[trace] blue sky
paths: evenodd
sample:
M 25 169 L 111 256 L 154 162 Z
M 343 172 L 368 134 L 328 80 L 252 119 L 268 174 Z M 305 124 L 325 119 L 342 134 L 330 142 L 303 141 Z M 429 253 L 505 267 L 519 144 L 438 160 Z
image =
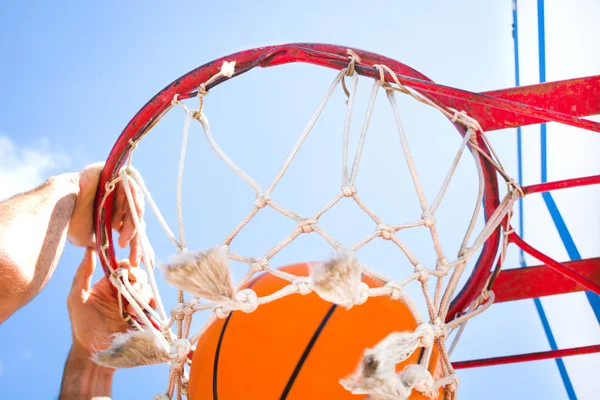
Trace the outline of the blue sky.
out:
M 143 104 L 169 82 L 200 64 L 239 50 L 267 44 L 291 42 L 328 42 L 371 50 L 402 61 L 440 83 L 474 91 L 514 86 L 511 1 L 402 2 L 385 0 L 369 6 L 363 1 L 307 1 L 301 3 L 280 1 L 208 3 L 192 2 L 63 2 L 3 3 L 0 7 L 0 86 L 4 95 L 0 97 L 0 198 L 30 187 L 54 173 L 77 170 L 92 162 L 105 159 L 120 131 Z M 305 66 L 292 66 L 251 73 L 217 89 L 207 99 L 206 111 L 218 144 L 258 181 L 266 186 L 324 93 L 335 73 Z M 0 328 L 0 391 L 9 398 L 53 398 L 57 396 L 64 361 L 70 346 L 70 327 L 64 302 L 83 251 L 68 245 L 54 276 L 43 293 Z M 214 157 L 196 126 L 191 135 L 184 190 L 184 209 L 190 248 L 205 248 L 219 242 L 249 209 L 253 193 Z M 313 153 L 303 152 L 275 193 L 284 205 L 308 213 L 329 197 L 339 177 L 335 156 L 322 149 L 334 147 L 343 122 L 343 96 L 337 92 L 308 144 Z M 548 80 L 599 74 L 600 60 L 588 54 L 600 8 L 590 0 L 573 2 L 571 7 L 547 0 Z M 454 358 L 463 359 L 548 349 L 532 302 L 499 305 L 470 324 Z M 394 136 L 387 131 L 390 113 L 380 94 L 364 162 L 373 168 L 358 177 L 370 205 L 389 218 L 408 216 L 415 209 L 414 194 L 405 193 L 410 184 L 401 170 L 394 176 L 393 163 L 399 155 Z M 566 399 L 553 361 L 462 371 L 463 398 L 523 398 L 530 396 L 551 399 Z M 175 229 L 175 183 L 183 113 L 175 109 L 144 142 L 134 160 L 171 225 Z M 448 165 L 460 140 L 444 119 L 405 100 L 399 101 L 407 109 L 405 126 L 415 151 L 425 187 L 432 197 L 444 171 L 431 166 Z M 574 151 L 568 150 L 558 136 L 564 131 L 550 127 L 553 154 L 563 151 L 576 160 L 567 164 L 551 163 L 551 180 L 599 172 L 591 150 L 600 144 L 595 136 L 583 134 L 572 140 Z M 570 323 L 590 320 L 580 296 L 569 296 L 570 303 L 548 298 L 560 346 L 598 343 L 600 335 L 597 325 L 585 325 L 577 334 L 559 329 L 566 317 Z M 149 398 L 163 390 L 166 382 L 165 365 L 117 372 L 114 384 L 114 399 Z M 267 211 L 240 236 L 239 252 L 262 253 L 289 231 L 291 223 Z M 524 84 L 537 82 L 535 2 L 521 2 L 522 80 Z M 458 244 L 453 224 L 467 221 L 463 198 L 474 199 L 472 186 L 453 185 L 438 218 L 447 224 L 440 229 L 449 249 Z M 533 198 L 526 209 L 531 211 L 530 239 L 560 258 L 565 257 L 539 200 Z M 371 228 L 364 216 L 348 226 L 347 215 L 358 215 L 351 206 L 343 206 L 322 222 L 335 235 L 351 243 Z M 580 399 L 591 398 L 590 371 L 600 367 L 600 357 L 586 356 L 567 361 Z M 598 228 L 584 225 L 586 217 L 576 211 L 565 211 L 584 256 L 597 255 Z M 273 261 L 281 264 L 329 256 L 330 251 L 320 240 L 304 239 Z M 510 172 L 516 171 L 514 131 L 490 134 Z M 592 220 L 600 220 L 594 206 L 595 192 L 556 195 L 559 205 L 577 204 L 577 209 L 589 209 Z M 149 234 L 160 262 L 175 253 L 153 219 L 148 218 Z M 527 183 L 539 182 L 537 132 L 532 127 L 526 143 L 531 150 L 531 164 L 524 175 Z M 398 254 L 377 245 L 365 250 L 364 259 L 385 270 Z M 353 130 L 355 143 L 371 83 L 363 80 Z M 420 257 L 431 257 L 431 249 L 419 235 L 404 238 Z M 466 158 L 459 167 L 459 179 L 474 180 L 472 163 Z M 161 289 L 172 305 L 172 290 L 161 283 Z M 572 313 L 565 303 L 580 307 Z M 381 187 L 390 191 L 384 197 L 379 194 Z M 510 266 L 518 265 L 513 251 Z M 391 178 L 383 176 L 381 171 L 391 171 Z

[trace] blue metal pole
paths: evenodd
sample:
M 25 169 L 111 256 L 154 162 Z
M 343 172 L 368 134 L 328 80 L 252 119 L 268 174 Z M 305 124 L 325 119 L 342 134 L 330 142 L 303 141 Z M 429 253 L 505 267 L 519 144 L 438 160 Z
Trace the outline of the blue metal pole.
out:
M 543 0 L 538 0 L 538 26 L 539 46 L 540 68 L 540 82 L 545 82 L 545 42 L 544 21 L 543 17 L 544 13 L 544 7 Z M 518 38 L 518 21 L 517 0 L 513 0 L 513 28 L 514 48 L 515 70 L 515 82 L 516 86 L 520 86 Z M 534 303 L 550 346 L 552 350 L 558 349 L 557 344 L 544 309 L 540 299 L 534 298 Z M 569 399 L 573 400 L 577 399 L 575 392 L 563 360 L 558 357 L 555 361 Z M 523 162 L 522 139 L 522 132 L 521 127 L 517 127 L 517 154 L 518 182 L 521 186 L 523 182 Z M 547 175 L 546 128 L 546 124 L 542 124 L 541 129 L 541 152 L 542 174 L 542 182 L 547 182 Z M 518 201 L 519 217 L 519 235 L 524 238 L 523 198 Z M 521 267 L 526 267 L 524 252 L 520 249 L 519 254 L 519 260 Z

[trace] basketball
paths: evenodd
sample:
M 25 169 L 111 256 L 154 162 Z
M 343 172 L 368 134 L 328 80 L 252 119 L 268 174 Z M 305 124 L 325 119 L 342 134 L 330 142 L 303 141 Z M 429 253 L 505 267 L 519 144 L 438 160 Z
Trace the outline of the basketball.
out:
M 197 400 L 285 399 L 289 400 L 312 399 L 356 399 L 361 397 L 350 394 L 338 382 L 354 372 L 365 349 L 374 346 L 392 332 L 413 331 L 417 326 L 414 317 L 402 302 L 385 297 L 370 298 L 363 304 L 347 309 L 325 301 L 313 292 L 305 296 L 298 294 L 285 297 L 275 302 L 262 305 L 250 315 L 236 310 L 226 318 L 216 321 L 200 339 L 193 357 L 189 383 L 189 399 Z M 248 284 L 259 296 L 265 296 L 282 288 L 290 282 L 266 273 L 256 278 Z M 280 269 L 298 276 L 309 275 L 310 264 L 295 264 Z M 405 365 L 418 363 L 422 352 L 420 348 L 405 361 L 396 367 L 399 372 Z M 379 287 L 381 283 L 364 275 L 363 281 L 371 287 Z M 434 350 L 431 365 L 435 366 L 439 354 Z M 426 399 L 414 390 L 411 399 Z M 444 398 L 441 390 L 438 398 Z M 435 375 L 434 368 L 429 371 Z

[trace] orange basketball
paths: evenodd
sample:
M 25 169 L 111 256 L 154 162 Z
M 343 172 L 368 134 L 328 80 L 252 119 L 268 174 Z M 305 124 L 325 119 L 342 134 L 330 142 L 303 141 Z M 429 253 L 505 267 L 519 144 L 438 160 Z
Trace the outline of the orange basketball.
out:
M 413 331 L 417 325 L 413 316 L 402 302 L 383 297 L 370 298 L 366 303 L 347 309 L 322 300 L 316 293 L 305 295 L 295 294 L 261 306 L 250 315 L 236 310 L 225 319 L 217 321 L 207 330 L 199 341 L 193 357 L 189 383 L 189 398 L 193 400 L 241 400 L 248 399 L 267 400 L 276 399 L 285 400 L 355 399 L 360 398 L 345 390 L 338 381 L 353 373 L 359 362 L 365 348 L 374 346 L 391 332 L 400 331 Z M 248 284 L 260 297 L 275 292 L 290 283 L 270 274 L 263 274 Z M 297 264 L 281 268 L 286 272 L 306 276 L 309 272 L 309 264 Z M 418 363 L 421 351 L 417 351 L 397 369 L 401 370 L 407 363 Z M 382 286 L 379 282 L 365 276 L 362 280 L 371 287 Z M 414 390 L 411 399 L 427 399 Z M 437 362 L 439 354 L 435 350 L 431 361 Z M 443 398 L 443 391 L 439 391 L 439 398 Z

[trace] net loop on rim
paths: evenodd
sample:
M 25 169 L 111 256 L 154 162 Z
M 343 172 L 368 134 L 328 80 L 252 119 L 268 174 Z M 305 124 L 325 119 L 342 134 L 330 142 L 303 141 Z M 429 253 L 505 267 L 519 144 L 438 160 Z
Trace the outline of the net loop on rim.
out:
M 361 57 L 356 54 L 357 53 L 350 49 L 347 49 L 348 58 L 350 59 L 350 62 L 346 70 L 346 74 L 347 76 L 351 76 L 355 74 L 355 64 L 357 63 L 361 63 Z
M 493 150 L 488 154 L 489 143 L 478 122 L 466 114 L 439 104 L 402 84 L 392 69 L 380 63 L 372 66 L 379 71 L 379 79 L 374 81 L 352 168 L 348 165 L 349 129 L 358 79 L 355 66 L 362 60 L 350 49 L 348 66 L 338 73 L 314 114 L 266 190 L 229 158 L 213 138 L 208 121 L 202 110 L 208 86 L 221 78 L 234 76 L 235 61 L 223 63 L 221 70 L 199 86 L 197 93 L 200 103 L 198 110 L 190 110 L 175 94 L 170 105 L 180 105 L 186 112 L 177 186 L 177 215 L 179 239 L 175 237 L 153 200 L 140 175 L 132 168 L 124 167 L 117 178 L 124 180 L 128 202 L 133 205 L 133 196 L 128 186 L 129 179 L 138 184 L 165 232 L 181 255 L 186 252 L 181 193 L 183 170 L 189 129 L 192 119 L 199 122 L 210 145 L 220 159 L 254 190 L 255 196 L 252 209 L 227 237 L 222 245 L 226 259 L 245 262 L 250 268 L 236 289 L 222 276 L 216 273 L 216 286 L 229 288 L 227 297 L 203 304 L 200 299 L 185 301 L 180 290 L 177 304 L 170 312 L 171 319 L 167 320 L 154 279 L 153 266 L 147 266 L 149 279 L 159 310 L 154 312 L 137 294 L 122 271 L 110 278 L 113 284 L 132 306 L 139 318 L 138 329 L 152 329 L 156 325 L 160 326 L 165 341 L 175 346 L 167 396 L 172 396 L 176 386 L 181 394 L 186 388 L 183 356 L 215 320 L 225 318 L 237 310 L 247 313 L 255 311 L 259 306 L 293 294 L 306 295 L 314 291 L 325 299 L 327 295 L 314 279 L 314 267 L 309 277 L 297 276 L 269 267 L 269 260 L 303 234 L 317 234 L 342 254 L 347 247 L 353 258 L 356 250 L 379 237 L 395 244 L 413 266 L 412 272 L 403 281 L 397 282 L 379 274 L 359 263 L 344 263 L 339 258 L 328 263 L 345 278 L 336 284 L 340 292 L 335 299 L 348 308 L 366 302 L 369 297 L 383 296 L 404 303 L 413 315 L 418 325 L 414 332 L 398 332 L 392 348 L 406 354 L 405 359 L 419 346 L 426 349 L 423 365 L 412 365 L 403 376 L 386 375 L 380 379 L 390 379 L 390 389 L 410 394 L 413 388 L 425 393 L 439 386 L 458 384 L 444 346 L 440 344 L 441 361 L 445 376 L 434 382 L 426 368 L 435 342 L 443 344 L 449 329 L 457 328 L 490 306 L 495 298 L 492 291 L 483 292 L 470 310 L 449 323 L 444 323 L 451 298 L 458 286 L 459 279 L 470 258 L 504 220 L 510 220 L 512 206 L 522 191 L 504 171 Z M 335 197 L 312 216 L 303 216 L 274 201 L 270 195 L 282 178 L 312 129 L 336 87 L 341 84 L 348 98 L 346 121 L 344 126 L 342 180 Z M 358 195 L 355 180 L 359 170 L 361 155 L 379 87 L 383 88 L 393 112 L 398 135 L 420 206 L 420 219 L 404 224 L 385 223 Z M 463 140 L 439 192 L 432 203 L 428 201 L 422 188 L 395 99 L 395 92 L 400 92 L 440 111 L 453 122 L 462 124 L 466 129 Z M 449 261 L 441 246 L 437 231 L 435 213 L 445 194 L 461 156 L 467 146 L 472 150 L 479 179 L 479 188 L 475 209 L 456 259 Z M 266 206 L 296 222 L 296 228 L 260 257 L 231 253 L 230 245 L 237 235 Z M 343 246 L 319 224 L 319 218 L 344 198 L 351 198 L 374 223 L 376 231 L 351 246 Z M 472 236 L 483 198 L 483 176 L 481 164 L 484 160 L 490 162 L 512 188 L 474 240 Z M 428 269 L 395 233 L 402 229 L 410 229 L 423 226 L 430 232 L 437 261 L 434 269 Z M 253 290 L 241 288 L 258 272 L 269 273 L 288 281 L 287 285 L 274 293 L 260 297 Z M 420 282 L 430 321 L 426 322 L 403 287 L 415 281 Z M 188 337 L 193 313 L 208 309 L 213 313 L 202 329 L 192 337 Z M 149 246 L 143 223 L 134 216 L 134 223 L 139 230 L 145 259 Z M 385 284 L 372 288 L 359 280 L 363 273 Z M 365 382 L 360 371 L 350 380 L 345 380 L 349 387 L 357 388 Z M 434 297 L 426 283 L 432 278 L 437 280 Z M 198 265 L 196 273 L 205 278 L 206 265 Z M 345 76 L 353 78 L 351 90 L 345 87 Z M 413 379 L 415 374 L 421 379 L 407 385 L 406 379 Z M 445 287 L 442 278 L 452 273 Z M 170 327 L 177 324 L 177 334 L 172 334 Z M 386 82 L 386 73 L 391 76 L 393 83 Z M 131 143 L 130 157 L 137 146 Z M 369 392 L 373 399 L 378 399 L 375 392 Z M 389 350 L 385 342 L 380 348 Z M 477 145 L 482 140 L 486 147 Z
M 355 69 L 355 64 L 361 62 L 361 58 L 351 49 L 347 49 L 348 58 L 350 59 L 348 66 L 345 70 L 345 76 L 354 77 L 354 82 L 356 82 L 357 75 Z M 347 98 L 346 103 L 347 105 L 350 100 L 351 94 L 347 88 L 345 81 L 345 79 L 342 79 L 341 82 L 343 90 Z

